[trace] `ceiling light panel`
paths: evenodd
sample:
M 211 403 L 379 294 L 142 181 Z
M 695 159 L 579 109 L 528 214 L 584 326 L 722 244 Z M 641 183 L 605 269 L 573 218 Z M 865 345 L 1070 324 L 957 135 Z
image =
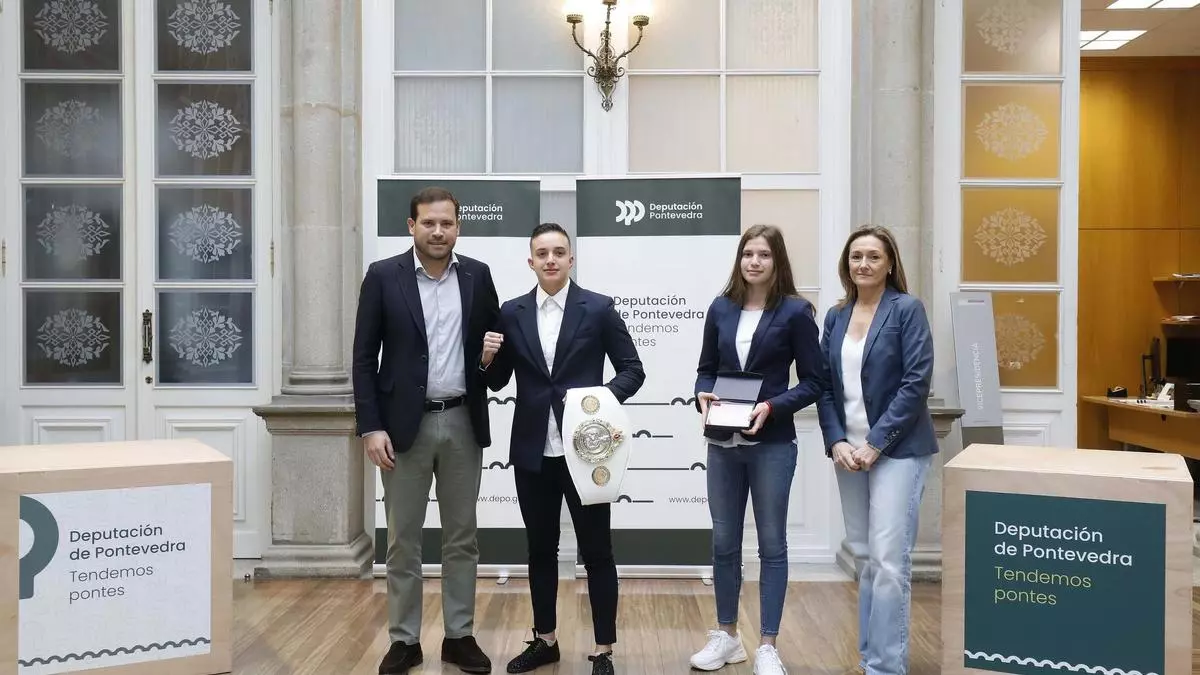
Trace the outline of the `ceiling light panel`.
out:
M 1162 0 L 1153 6 L 1154 9 L 1188 9 L 1196 7 L 1200 4 L 1200 0 Z
M 1115 30 L 1113 31 L 1107 31 L 1103 37 L 1104 40 L 1111 40 L 1130 41 L 1144 34 L 1147 31 L 1141 30 Z

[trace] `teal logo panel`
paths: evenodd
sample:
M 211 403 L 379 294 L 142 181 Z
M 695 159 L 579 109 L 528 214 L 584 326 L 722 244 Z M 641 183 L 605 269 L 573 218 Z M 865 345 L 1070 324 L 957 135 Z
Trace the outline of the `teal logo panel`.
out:
M 1164 666 L 1165 561 L 1166 505 L 1089 499 L 968 491 L 966 497 L 964 665 L 970 668 L 1027 675 L 1073 672 L 1105 673 L 1109 675 L 1162 675 Z

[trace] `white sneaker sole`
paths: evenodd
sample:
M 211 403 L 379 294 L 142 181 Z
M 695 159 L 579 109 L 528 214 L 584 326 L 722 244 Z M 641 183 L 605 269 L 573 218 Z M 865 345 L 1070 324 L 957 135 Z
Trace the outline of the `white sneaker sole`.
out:
M 716 671 L 728 665 L 733 664 L 742 663 L 748 660 L 748 656 L 743 647 L 739 649 L 726 660 L 718 660 L 701 663 L 698 663 L 694 660 L 690 661 L 690 665 L 695 669 L 703 671 Z

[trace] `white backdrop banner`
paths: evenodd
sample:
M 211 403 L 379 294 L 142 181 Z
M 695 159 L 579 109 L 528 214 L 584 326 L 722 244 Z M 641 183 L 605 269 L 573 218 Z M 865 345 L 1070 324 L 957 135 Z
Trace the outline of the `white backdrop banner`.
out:
M 736 176 L 639 178 L 580 178 L 577 182 L 577 279 L 581 286 L 613 297 L 639 351 L 648 378 L 638 394 L 626 402 L 637 443 L 612 519 L 615 558 L 620 566 L 707 565 L 711 563 L 711 520 L 707 506 L 706 449 L 693 392 L 706 314 L 713 299 L 722 291 L 734 264 L 741 231 L 740 178 Z
M 540 179 L 525 177 L 500 177 L 454 178 L 402 176 L 378 179 L 378 223 L 374 237 L 363 249 L 376 252 L 376 260 L 407 252 L 413 245 L 407 226 L 412 196 L 427 186 L 440 186 L 450 191 L 460 203 L 460 231 L 454 253 L 475 258 L 489 265 L 501 305 L 506 300 L 529 291 L 537 281 L 526 263 L 529 256 L 529 237 L 540 218 Z M 525 565 L 527 560 L 523 523 L 518 506 L 512 472 L 507 461 L 516 381 L 500 392 L 488 392 L 492 445 L 484 451 L 478 514 L 480 564 Z M 434 483 L 426 516 L 423 559 L 426 564 L 440 563 L 440 521 Z M 376 471 L 376 564 L 383 564 L 386 553 L 386 522 L 382 484 Z M 364 270 L 372 261 L 364 261 Z

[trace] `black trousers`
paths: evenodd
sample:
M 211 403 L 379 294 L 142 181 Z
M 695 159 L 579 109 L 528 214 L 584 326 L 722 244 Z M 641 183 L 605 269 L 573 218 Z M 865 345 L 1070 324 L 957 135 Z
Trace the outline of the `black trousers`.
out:
M 596 645 L 615 645 L 618 582 L 611 540 L 611 504 L 582 505 L 564 457 L 544 457 L 541 472 L 531 472 L 514 467 L 516 492 L 527 534 L 529 561 L 529 576 L 534 619 L 534 630 L 541 634 L 556 631 L 556 612 L 561 505 L 565 496 L 577 536 L 580 552 L 587 572 L 588 588 Z

